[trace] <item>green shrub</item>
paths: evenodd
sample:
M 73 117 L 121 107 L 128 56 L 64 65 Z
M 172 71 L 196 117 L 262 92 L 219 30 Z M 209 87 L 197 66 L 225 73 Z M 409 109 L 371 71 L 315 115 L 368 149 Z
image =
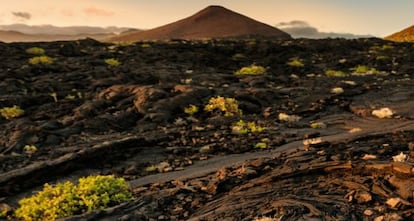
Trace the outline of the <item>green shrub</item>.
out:
M 15 118 L 23 115 L 24 114 L 24 110 L 23 110 L 18 106 L 14 105 L 13 107 L 5 107 L 0 109 L 0 114 L 3 118 L 8 119 Z
M 302 63 L 303 62 L 297 59 L 294 59 L 289 62 L 287 64 L 292 67 L 302 67 L 305 65 Z
M 79 183 L 76 185 L 70 182 L 58 183 L 55 187 L 45 183 L 43 190 L 31 197 L 22 199 L 19 202 L 20 206 L 15 212 L 15 217 L 28 221 L 53 220 L 64 217 L 67 217 L 83 213 L 116 205 L 122 202 L 132 199 L 132 195 L 127 184 L 124 179 L 111 176 L 101 176 L 97 175 L 79 179 Z
M 240 75 L 262 75 L 266 73 L 266 68 L 265 68 L 262 66 L 254 65 L 253 65 L 246 67 L 242 67 L 242 68 L 235 72 L 235 74 Z
M 310 124 L 310 127 L 314 129 L 319 129 L 326 128 L 327 126 L 325 123 L 321 122 L 314 122 Z
M 0 219 L 8 220 L 10 220 L 6 218 L 8 218 L 8 215 L 11 209 L 8 205 L 6 207 L 6 204 L 0 204 Z
M 333 70 L 326 70 L 325 72 L 326 76 L 331 77 L 344 77 L 348 76 L 345 72 Z
M 45 54 L 45 50 L 43 48 L 37 47 L 34 47 L 26 49 L 26 53 L 34 55 L 43 55 Z
M 247 123 L 242 120 L 237 121 L 232 127 L 232 131 L 239 134 L 246 134 L 250 132 L 251 133 L 259 133 L 263 131 L 264 129 L 263 127 L 259 126 L 254 122 L 252 121 Z
M 263 142 L 258 142 L 260 143 L 256 143 L 254 147 L 260 149 L 266 149 L 268 147 L 267 143 Z
M 187 114 L 191 115 L 191 116 L 198 112 L 198 110 L 199 110 L 197 106 L 193 105 L 189 105 L 188 107 L 184 108 L 184 112 Z
M 205 106 L 204 110 L 208 112 L 212 112 L 217 110 L 224 114 L 224 116 L 229 117 L 236 115 L 242 115 L 242 111 L 239 109 L 237 100 L 233 98 L 226 98 L 219 96 L 211 98 L 210 97 L 209 103 Z
M 45 55 L 40 55 L 42 56 L 37 56 L 29 59 L 29 64 L 36 65 L 42 64 L 45 65 L 52 64 L 54 59 L 50 57 Z
M 110 59 L 105 59 L 104 62 L 110 66 L 114 67 L 118 67 L 121 63 L 120 61 L 114 58 L 108 58 Z
M 390 60 L 390 57 L 385 55 L 380 55 L 376 57 L 376 60 L 379 61 Z
M 357 67 L 350 69 L 354 71 L 352 74 L 353 75 L 357 75 L 361 76 L 368 75 L 376 74 L 379 72 L 374 68 L 369 68 L 368 66 L 364 65 L 360 65 L 356 66 Z
M 33 154 L 38 150 L 36 146 L 34 145 L 25 145 L 23 148 L 24 151 L 29 154 Z

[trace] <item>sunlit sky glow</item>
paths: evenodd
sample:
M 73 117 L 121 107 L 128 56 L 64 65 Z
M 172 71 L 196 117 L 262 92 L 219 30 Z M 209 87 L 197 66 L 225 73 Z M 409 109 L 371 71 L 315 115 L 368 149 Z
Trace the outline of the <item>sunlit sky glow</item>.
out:
M 130 27 L 144 29 L 153 28 L 189 16 L 210 5 L 220 5 L 268 24 L 273 25 L 294 20 L 304 21 L 324 32 L 335 32 L 359 34 L 369 34 L 380 37 L 386 36 L 414 24 L 414 1 L 410 0 L 276 0 L 214 0 L 89 0 L 4 0 L 0 0 L 1 5 L 0 12 L 0 25 L 20 23 L 31 25 L 51 24 L 58 26 L 73 26 L 73 25 Z

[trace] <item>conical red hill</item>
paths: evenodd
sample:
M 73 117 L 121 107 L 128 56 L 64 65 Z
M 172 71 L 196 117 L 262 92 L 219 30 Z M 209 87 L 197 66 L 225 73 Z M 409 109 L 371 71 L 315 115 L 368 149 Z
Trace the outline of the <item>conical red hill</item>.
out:
M 407 28 L 399 32 L 398 32 L 384 38 L 387 40 L 399 42 L 414 42 L 414 25 L 412 26 Z
M 277 39 L 291 39 L 290 35 L 274 27 L 260 22 L 235 12 L 220 6 L 210 6 L 191 16 L 175 22 L 156 28 L 145 31 L 136 32 L 118 36 L 110 40 L 113 41 L 129 41 L 152 40 L 185 39 L 190 40 L 210 38 L 224 38 L 257 37 L 261 37 Z

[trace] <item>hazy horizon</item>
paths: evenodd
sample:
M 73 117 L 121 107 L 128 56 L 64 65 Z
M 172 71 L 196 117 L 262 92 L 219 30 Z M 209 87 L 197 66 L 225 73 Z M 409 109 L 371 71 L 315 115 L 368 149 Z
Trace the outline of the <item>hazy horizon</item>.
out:
M 289 28 L 297 28 L 298 23 L 300 28 L 315 29 L 321 33 L 347 33 L 359 35 L 371 35 L 379 37 L 384 37 L 413 25 L 414 16 L 411 12 L 414 2 L 402 0 L 389 1 L 383 0 L 367 0 L 363 1 L 349 0 L 345 1 L 337 0 L 282 0 L 263 0 L 259 1 L 239 0 L 216 1 L 208 0 L 176 0 L 173 4 L 167 0 L 76 0 L 69 2 L 61 0 L 43 0 L 31 1 L 27 0 L 11 1 L 0 0 L 2 7 L 0 11 L 0 25 L 6 25 L 18 23 L 30 25 L 51 25 L 64 27 L 69 26 L 94 26 L 105 27 L 112 26 L 142 29 L 151 29 L 189 16 L 210 5 L 221 5 L 229 9 L 273 26 Z

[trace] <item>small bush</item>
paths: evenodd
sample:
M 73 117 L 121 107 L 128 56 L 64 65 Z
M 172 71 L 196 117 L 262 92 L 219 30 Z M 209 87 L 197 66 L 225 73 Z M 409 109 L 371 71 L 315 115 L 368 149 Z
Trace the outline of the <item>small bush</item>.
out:
M 193 105 L 189 105 L 188 107 L 184 108 L 184 112 L 187 114 L 191 115 L 191 116 L 198 112 L 198 110 L 199 110 L 197 106 Z
M 259 126 L 254 122 L 247 122 L 247 123 L 242 120 L 240 120 L 232 126 L 232 131 L 238 134 L 246 134 L 250 132 L 251 133 L 259 133 L 264 131 L 264 128 L 260 126 Z
M 236 115 L 242 115 L 242 111 L 239 109 L 237 100 L 233 98 L 226 98 L 219 96 L 211 98 L 210 97 L 209 103 L 205 106 L 204 110 L 208 112 L 212 112 L 217 111 L 224 113 L 224 116 L 229 117 Z
M 310 124 L 310 127 L 314 129 L 319 129 L 326 128 L 327 126 L 325 123 L 321 122 L 314 122 Z
M 254 147 L 260 149 L 266 149 L 268 147 L 267 144 L 268 143 L 262 142 L 258 142 L 260 143 L 256 143 Z
M 345 72 L 333 70 L 326 70 L 325 72 L 326 76 L 331 77 L 344 77 L 348 76 Z
M 121 62 L 118 60 L 114 58 L 108 58 L 110 59 L 105 59 L 104 62 L 110 66 L 115 67 L 119 67 L 117 66 L 121 65 Z
M 24 151 L 28 154 L 33 154 L 38 150 L 36 146 L 34 145 L 25 145 L 23 148 Z
M 42 65 L 47 65 L 52 64 L 54 59 L 50 57 L 45 55 L 40 55 L 42 56 L 37 56 L 29 59 L 29 64 L 35 65 L 44 64 Z
M 357 67 L 350 69 L 354 71 L 352 74 L 352 75 L 356 75 L 360 76 L 376 74 L 379 73 L 375 68 L 369 68 L 368 66 L 364 65 L 357 65 L 359 66 L 355 66 Z
M 13 107 L 5 107 L 1 109 L 0 110 L 0 114 L 3 118 L 8 119 L 15 118 L 23 115 L 24 114 L 24 110 L 23 110 L 18 106 L 14 105 Z
M 37 55 L 43 55 L 45 54 L 45 50 L 43 48 L 37 47 L 34 47 L 26 49 L 26 53 L 28 54 Z
M 287 64 L 292 67 L 302 67 L 305 65 L 302 63 L 303 62 L 297 59 L 294 59 L 289 62 Z
M 10 217 L 12 209 L 10 206 L 4 203 L 0 203 L 0 219 L 3 220 L 10 220 L 11 217 Z
M 265 68 L 262 66 L 254 65 L 250 65 L 252 66 L 244 67 L 235 72 L 236 75 L 262 75 L 266 73 L 266 68 Z
M 44 184 L 44 189 L 33 196 L 19 201 L 20 206 L 15 212 L 16 217 L 27 221 L 54 220 L 60 218 L 67 217 L 83 213 L 116 205 L 122 202 L 132 199 L 132 195 L 127 184 L 124 179 L 111 176 L 92 176 L 84 178 L 80 178 L 78 186 L 70 182 L 58 183 L 55 187 L 48 184 Z

